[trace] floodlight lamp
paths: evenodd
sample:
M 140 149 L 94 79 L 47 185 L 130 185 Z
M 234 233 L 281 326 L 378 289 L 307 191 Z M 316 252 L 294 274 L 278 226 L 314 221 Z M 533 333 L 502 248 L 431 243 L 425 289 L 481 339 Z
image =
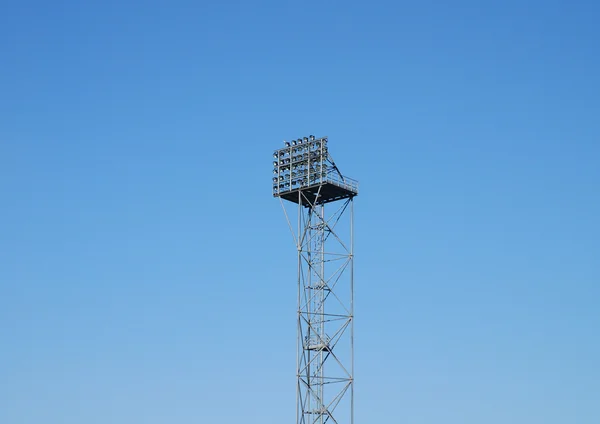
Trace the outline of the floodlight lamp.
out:
M 315 140 L 315 136 L 314 135 L 310 135 L 309 138 L 312 142 L 313 141 Z
M 288 147 L 290 146 L 290 143 L 288 141 L 284 141 L 285 146 Z
M 303 140 L 304 143 L 308 142 L 310 140 L 306 137 L 304 137 Z

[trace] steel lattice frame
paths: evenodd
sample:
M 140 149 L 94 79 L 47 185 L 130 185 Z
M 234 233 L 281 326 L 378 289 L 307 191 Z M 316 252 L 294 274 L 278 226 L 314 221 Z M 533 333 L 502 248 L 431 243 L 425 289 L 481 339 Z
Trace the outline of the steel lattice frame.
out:
M 322 138 L 318 148 L 316 143 L 307 148 L 309 155 L 297 161 L 285 161 L 287 157 L 295 158 L 302 147 L 302 139 L 274 153 L 278 159 L 274 171 L 277 175 L 274 188 L 274 196 L 279 197 L 295 241 L 298 258 L 297 363 L 297 424 L 353 424 L 354 394 L 354 230 L 354 198 L 358 193 L 358 183 L 340 174 L 326 148 L 328 138 Z M 286 180 L 290 180 L 292 169 L 300 169 L 299 178 L 317 174 L 310 183 L 304 184 L 300 182 L 295 189 L 291 181 L 287 187 L 280 187 L 282 174 Z M 295 231 L 291 219 L 293 213 L 285 208 L 289 201 L 297 204 Z M 304 138 L 304 144 L 308 145 L 316 140 L 312 135 L 310 139 Z M 311 166 L 310 160 L 317 165 L 318 174 Z

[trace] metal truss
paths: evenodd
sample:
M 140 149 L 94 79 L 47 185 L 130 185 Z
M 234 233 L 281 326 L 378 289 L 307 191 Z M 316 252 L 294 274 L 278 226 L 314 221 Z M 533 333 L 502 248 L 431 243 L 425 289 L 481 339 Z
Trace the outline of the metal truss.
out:
M 354 193 L 343 199 L 327 203 L 319 203 L 321 186 L 316 194 L 298 190 L 292 203 L 280 200 L 296 245 L 298 258 L 297 363 L 297 403 L 296 424 L 353 424 L 354 392 L 354 323 L 353 274 L 354 256 L 353 249 Z M 293 203 L 297 207 L 297 222 L 295 231 L 291 220 L 293 213 L 285 208 Z

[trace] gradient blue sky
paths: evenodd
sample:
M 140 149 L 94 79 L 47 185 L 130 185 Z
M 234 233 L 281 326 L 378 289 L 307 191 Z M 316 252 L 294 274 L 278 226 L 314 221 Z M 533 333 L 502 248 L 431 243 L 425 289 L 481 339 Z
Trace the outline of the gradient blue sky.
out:
M 357 205 L 356 423 L 465 424 L 596 424 L 600 422 L 600 223 L 600 77 L 598 3 L 590 1 L 482 1 L 351 2 L 34 1 L 2 2 L 0 22 L 0 424 L 54 424 L 291 423 L 295 416 L 295 251 L 279 205 L 271 196 L 271 153 L 283 140 L 310 134 L 330 136 L 330 149 L 343 172 L 362 182 Z

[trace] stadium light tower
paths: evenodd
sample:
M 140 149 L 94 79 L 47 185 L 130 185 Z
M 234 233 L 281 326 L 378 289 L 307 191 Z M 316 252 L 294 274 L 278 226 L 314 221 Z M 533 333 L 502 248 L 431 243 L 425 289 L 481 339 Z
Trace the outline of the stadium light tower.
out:
M 297 401 L 296 424 L 354 424 L 354 392 L 354 259 L 353 202 L 358 193 L 358 182 L 342 175 L 329 154 L 327 137 L 316 138 L 312 135 L 285 143 L 285 147 L 273 152 L 273 197 L 279 197 L 296 245 L 298 260 L 297 280 L 298 288 L 297 332 Z M 292 225 L 293 212 L 287 210 L 286 205 L 296 211 L 297 225 Z

